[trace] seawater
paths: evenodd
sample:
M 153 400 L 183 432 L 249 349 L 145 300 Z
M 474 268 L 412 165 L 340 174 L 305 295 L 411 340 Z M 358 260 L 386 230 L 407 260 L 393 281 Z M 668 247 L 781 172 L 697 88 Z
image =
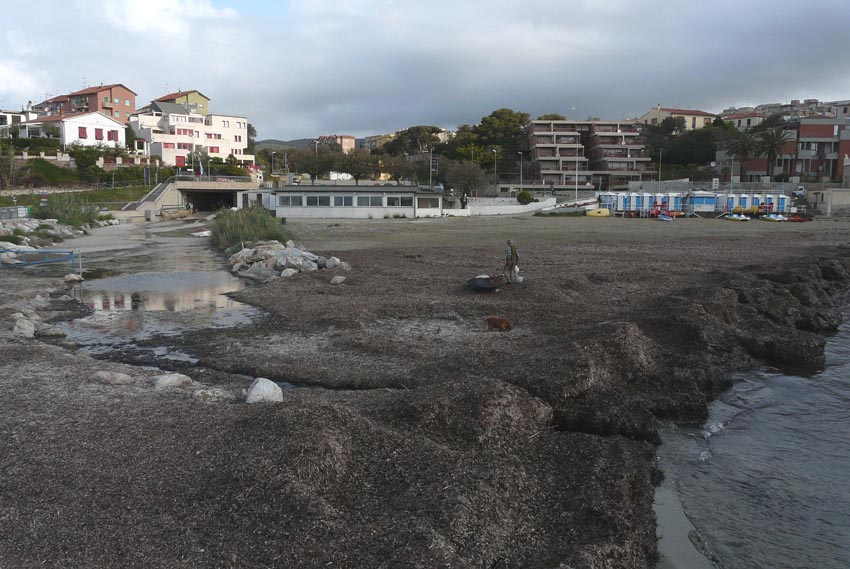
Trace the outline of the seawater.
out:
M 825 370 L 805 378 L 764 371 L 737 377 L 735 386 L 710 407 L 710 418 L 702 428 L 683 428 L 670 424 L 662 430 L 663 445 L 659 450 L 661 467 L 677 492 L 686 514 L 695 528 L 699 545 L 720 568 L 790 568 L 850 569 L 850 325 L 845 323 L 827 342 Z

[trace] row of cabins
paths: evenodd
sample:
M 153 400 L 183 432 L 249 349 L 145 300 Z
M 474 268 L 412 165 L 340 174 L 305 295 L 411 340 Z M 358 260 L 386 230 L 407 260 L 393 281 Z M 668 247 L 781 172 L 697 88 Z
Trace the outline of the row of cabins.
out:
M 742 210 L 769 213 L 788 213 L 792 205 L 790 197 L 784 194 L 718 193 L 702 191 L 694 191 L 684 194 L 675 192 L 665 193 L 609 192 L 600 194 L 600 203 L 602 208 L 608 209 L 615 213 L 631 213 L 646 216 L 679 212 L 691 214 L 729 212 Z

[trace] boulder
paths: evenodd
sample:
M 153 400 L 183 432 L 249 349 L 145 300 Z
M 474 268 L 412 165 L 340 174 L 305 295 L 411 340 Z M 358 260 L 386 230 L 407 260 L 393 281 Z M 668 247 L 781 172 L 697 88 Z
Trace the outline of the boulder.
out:
M 338 267 L 340 264 L 340 260 L 336 257 L 333 257 L 333 256 L 326 259 L 324 265 L 325 269 L 332 269 Z
M 289 248 L 294 248 L 295 246 L 294 242 L 292 240 L 288 240 L 285 244 L 286 247 Z
M 123 373 L 110 371 L 99 371 L 94 374 L 93 379 L 98 382 L 110 385 L 127 385 L 131 384 L 135 381 L 132 376 Z
M 319 256 L 317 260 L 315 261 L 318 267 L 318 268 L 322 269 L 326 268 L 325 266 L 326 262 L 326 258 L 322 256 Z
M 330 279 L 330 284 L 335 285 L 341 284 L 346 281 L 346 277 L 342 276 L 334 276 L 334 277 Z
M 36 327 L 36 336 L 43 337 L 62 337 L 66 336 L 66 333 L 58 327 L 51 325 L 42 323 Z
M 193 383 L 192 377 L 177 373 L 171 373 L 153 377 L 152 380 L 153 384 L 156 389 L 164 389 L 187 386 Z
M 35 325 L 31 321 L 24 318 L 21 318 L 16 320 L 12 330 L 13 334 L 27 338 L 33 338 L 35 333 Z
M 350 271 L 351 269 L 351 267 L 350 263 L 343 261 L 341 261 L 339 267 L 343 270 Z
M 20 262 L 16 254 L 11 252 L 4 253 L 0 253 L 0 263 L 4 263 L 11 264 Z
M 302 271 L 314 271 L 318 269 L 318 265 L 314 262 L 309 260 L 304 260 L 302 264 Z
M 75 283 L 82 282 L 84 279 L 82 275 L 71 273 L 73 274 L 69 274 L 64 277 L 64 281 L 67 283 Z
M 246 403 L 252 404 L 257 403 L 271 403 L 283 401 L 283 392 L 280 387 L 269 379 L 258 377 L 253 382 L 249 388 L 246 395 Z
M 24 314 L 20 312 L 15 312 L 17 313 L 13 313 L 10 317 L 14 320 L 23 319 L 27 319 L 27 318 Z
M 290 268 L 288 268 L 283 270 L 280 274 L 280 276 L 284 278 L 288 278 L 298 274 L 297 270 Z
M 285 267 L 290 269 L 294 269 L 300 271 L 303 267 L 303 260 L 301 257 L 289 256 L 286 260 Z
M 319 258 L 318 256 L 309 252 L 305 251 L 302 254 L 303 258 L 315 263 Z
M 4 241 L 0 241 L 0 249 L 19 252 L 20 251 L 35 251 L 35 248 L 27 245 L 19 245 Z

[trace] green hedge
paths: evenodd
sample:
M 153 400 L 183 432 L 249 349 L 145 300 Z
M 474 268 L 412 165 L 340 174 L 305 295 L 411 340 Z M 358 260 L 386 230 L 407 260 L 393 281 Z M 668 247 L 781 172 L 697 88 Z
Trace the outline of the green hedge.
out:
M 47 138 L 20 138 L 12 140 L 16 149 L 28 149 L 32 151 L 55 151 L 60 148 L 61 144 L 59 139 Z

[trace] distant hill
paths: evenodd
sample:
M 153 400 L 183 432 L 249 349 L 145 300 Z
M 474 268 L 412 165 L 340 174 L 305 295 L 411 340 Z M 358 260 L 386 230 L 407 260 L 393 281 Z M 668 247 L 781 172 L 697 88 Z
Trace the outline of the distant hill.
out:
M 300 149 L 308 147 L 313 142 L 314 138 L 303 138 L 288 141 L 284 141 L 276 139 L 268 139 L 257 141 L 255 143 L 255 148 L 257 152 L 266 149 L 270 149 L 274 151 L 278 151 L 288 149 Z M 355 148 L 360 148 L 365 140 L 366 139 L 358 138 L 355 141 Z
M 305 148 L 314 140 L 310 138 L 304 138 L 287 141 L 284 141 L 276 139 L 271 139 L 259 140 L 255 142 L 255 147 L 256 151 L 267 149 L 270 149 L 275 151 L 289 149 L 298 149 Z

